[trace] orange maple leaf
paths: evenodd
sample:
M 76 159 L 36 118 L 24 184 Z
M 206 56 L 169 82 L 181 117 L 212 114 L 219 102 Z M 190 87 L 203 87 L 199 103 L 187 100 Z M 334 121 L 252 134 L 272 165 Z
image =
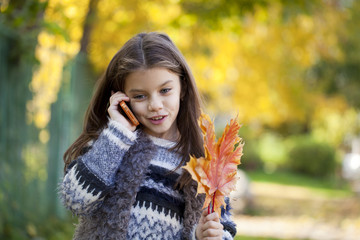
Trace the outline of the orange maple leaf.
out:
M 214 126 L 208 115 L 202 113 L 199 119 L 199 124 L 203 134 L 204 142 L 205 157 L 196 158 L 190 155 L 190 160 L 183 168 L 189 172 L 194 180 L 198 182 L 197 193 L 206 193 L 206 198 L 204 204 L 205 207 L 212 203 L 213 209 L 221 216 L 221 206 L 226 206 L 224 199 L 224 197 L 229 195 L 231 191 L 235 190 L 237 178 L 237 167 L 240 163 L 243 147 L 242 139 L 238 136 L 238 132 L 241 127 L 235 119 L 231 119 L 230 124 L 226 125 L 222 137 L 216 142 Z

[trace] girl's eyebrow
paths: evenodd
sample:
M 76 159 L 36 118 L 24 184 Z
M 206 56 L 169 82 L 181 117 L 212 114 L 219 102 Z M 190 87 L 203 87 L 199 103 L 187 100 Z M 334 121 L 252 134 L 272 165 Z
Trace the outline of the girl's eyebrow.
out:
M 129 93 L 137 92 L 141 92 L 145 90 L 142 89 L 131 89 L 130 88 Z M 169 83 L 173 82 L 173 80 L 168 80 L 166 81 L 159 86 L 159 88 L 160 88 L 168 84 Z

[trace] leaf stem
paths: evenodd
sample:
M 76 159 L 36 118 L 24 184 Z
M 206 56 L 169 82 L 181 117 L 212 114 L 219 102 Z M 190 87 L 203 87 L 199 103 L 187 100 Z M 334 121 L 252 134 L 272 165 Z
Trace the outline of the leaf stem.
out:
M 214 211 L 215 199 L 216 191 L 215 191 L 213 195 L 212 204 L 212 214 Z

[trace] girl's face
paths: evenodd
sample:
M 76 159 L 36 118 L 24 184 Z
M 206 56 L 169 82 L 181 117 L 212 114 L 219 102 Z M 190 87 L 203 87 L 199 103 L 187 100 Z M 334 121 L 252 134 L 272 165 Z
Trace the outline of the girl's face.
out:
M 176 74 L 171 72 L 165 68 L 159 68 L 158 67 L 134 72 L 128 75 L 125 81 L 125 86 L 124 90 L 126 95 L 130 98 L 130 104 L 134 114 L 143 126 L 145 132 L 153 136 L 173 141 L 177 140 L 179 136 L 176 120 L 179 111 L 180 103 L 181 85 L 179 76 Z

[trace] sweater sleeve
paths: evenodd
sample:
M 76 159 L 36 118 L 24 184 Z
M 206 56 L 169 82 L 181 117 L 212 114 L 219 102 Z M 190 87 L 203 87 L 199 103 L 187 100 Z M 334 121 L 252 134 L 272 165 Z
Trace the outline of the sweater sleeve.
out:
M 223 240 L 231 240 L 235 237 L 236 233 L 236 224 L 232 221 L 231 216 L 230 210 L 231 210 L 230 202 L 228 197 L 225 197 L 226 207 L 221 207 L 221 217 L 220 221 L 222 224 L 224 228 L 223 231 L 224 231 L 223 236 Z
M 77 215 L 88 215 L 99 207 L 102 203 L 104 198 L 113 187 L 115 175 L 124 155 L 130 147 L 136 140 L 136 133 L 132 132 L 116 121 L 109 120 L 108 126 L 101 133 L 97 139 L 86 153 L 75 160 L 68 167 L 60 187 L 60 195 L 65 206 Z

